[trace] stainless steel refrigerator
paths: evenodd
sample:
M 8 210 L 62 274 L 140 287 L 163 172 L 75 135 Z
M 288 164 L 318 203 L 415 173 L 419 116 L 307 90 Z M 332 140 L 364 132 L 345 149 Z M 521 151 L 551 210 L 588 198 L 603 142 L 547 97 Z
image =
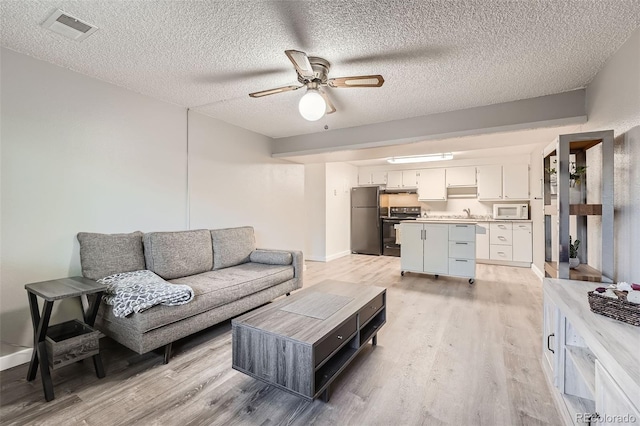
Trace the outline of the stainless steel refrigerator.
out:
M 351 193 L 351 249 L 352 253 L 380 255 L 381 251 L 380 212 L 379 205 L 379 187 L 353 187 Z

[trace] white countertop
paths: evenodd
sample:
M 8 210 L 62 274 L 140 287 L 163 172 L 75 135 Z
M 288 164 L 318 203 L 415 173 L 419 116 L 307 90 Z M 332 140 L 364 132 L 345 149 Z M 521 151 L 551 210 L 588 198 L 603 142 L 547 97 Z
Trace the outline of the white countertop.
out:
M 457 223 L 476 224 L 480 222 L 512 222 L 516 223 L 520 222 L 525 223 L 531 223 L 533 220 L 502 220 L 482 218 L 471 218 L 467 219 L 463 218 L 453 218 L 439 217 L 429 218 L 431 217 L 423 218 L 422 217 L 414 220 L 406 220 L 401 222 L 406 223 L 414 222 L 425 223 Z
M 640 365 L 638 361 L 638 355 L 640 348 L 640 328 L 591 312 L 588 300 L 588 292 L 606 284 L 560 279 L 544 278 L 543 291 L 560 310 L 584 340 L 590 349 L 629 397 L 633 399 L 640 395 Z

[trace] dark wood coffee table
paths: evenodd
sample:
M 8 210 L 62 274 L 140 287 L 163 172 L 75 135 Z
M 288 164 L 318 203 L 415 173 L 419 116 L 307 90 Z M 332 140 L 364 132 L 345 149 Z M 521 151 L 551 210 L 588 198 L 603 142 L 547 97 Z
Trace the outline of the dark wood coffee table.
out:
M 232 367 L 238 371 L 309 400 L 320 397 L 328 402 L 331 382 L 342 372 L 369 340 L 376 346 L 378 330 L 386 323 L 386 288 L 329 280 L 301 290 L 290 296 L 240 316 L 232 321 Z

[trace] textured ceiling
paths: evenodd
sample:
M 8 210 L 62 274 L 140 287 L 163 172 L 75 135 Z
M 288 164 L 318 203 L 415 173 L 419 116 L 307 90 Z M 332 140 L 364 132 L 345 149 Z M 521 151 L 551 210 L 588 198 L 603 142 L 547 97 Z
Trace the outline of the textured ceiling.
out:
M 274 138 L 321 131 L 326 124 L 332 129 L 369 124 L 563 92 L 585 86 L 640 23 L 640 2 L 627 0 L 488 1 L 289 1 L 1 1 L 0 26 L 3 46 L 73 70 L 175 104 L 196 109 L 208 115 Z M 295 83 L 296 75 L 283 50 L 299 49 L 332 62 L 331 77 L 376 73 L 385 76 L 385 86 L 375 89 L 328 89 L 338 112 L 313 123 L 303 120 L 296 110 L 302 90 L 256 99 L 249 98 L 247 93 Z M 101 28 L 83 42 L 70 41 L 39 26 L 56 7 Z

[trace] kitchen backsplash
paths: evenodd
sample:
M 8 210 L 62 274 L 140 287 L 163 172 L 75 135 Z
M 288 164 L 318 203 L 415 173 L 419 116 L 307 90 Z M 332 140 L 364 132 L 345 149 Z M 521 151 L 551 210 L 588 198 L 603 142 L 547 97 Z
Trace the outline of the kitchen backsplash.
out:
M 401 194 L 382 194 L 380 200 L 381 207 L 397 207 L 420 206 L 423 211 L 427 211 L 429 215 L 438 216 L 460 215 L 464 214 L 463 209 L 471 209 L 471 214 L 475 216 L 481 216 L 492 215 L 493 209 L 493 202 L 481 202 L 474 198 L 468 198 L 450 199 L 446 201 L 438 202 L 439 201 L 423 202 L 418 201 L 417 194 Z

